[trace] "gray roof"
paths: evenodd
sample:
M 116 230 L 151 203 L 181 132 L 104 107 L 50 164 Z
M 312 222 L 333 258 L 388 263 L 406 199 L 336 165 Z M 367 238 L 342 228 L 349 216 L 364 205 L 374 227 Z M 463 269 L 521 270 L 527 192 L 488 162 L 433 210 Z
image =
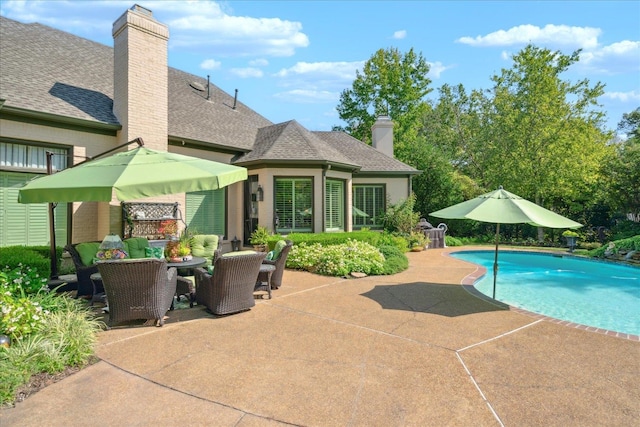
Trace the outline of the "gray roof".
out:
M 331 164 L 352 169 L 359 168 L 358 164 L 335 148 L 327 144 L 313 133 L 304 128 L 297 121 L 293 120 L 259 129 L 253 151 L 244 155 L 234 163 L 241 165 L 272 163 L 316 163 Z
M 245 165 L 273 163 L 330 164 L 364 172 L 417 173 L 414 169 L 341 132 L 310 132 L 294 120 L 276 125 L 238 101 L 234 108 L 234 97 L 211 83 L 207 100 L 206 79 L 169 67 L 168 71 L 169 111 L 169 138 L 244 154 L 236 163 Z M 118 127 L 119 123 L 113 112 L 113 48 L 36 23 L 25 24 L 0 16 L 0 106 L 4 111 L 8 109 L 21 110 L 83 121 L 91 127 Z M 205 91 L 195 90 L 193 83 L 205 87 Z
M 370 172 L 395 172 L 416 174 L 421 172 L 412 167 L 396 159 L 390 157 L 369 145 L 341 131 L 315 131 L 312 133 L 322 140 L 327 145 L 339 151 L 345 156 L 355 161 L 359 164 L 361 173 Z

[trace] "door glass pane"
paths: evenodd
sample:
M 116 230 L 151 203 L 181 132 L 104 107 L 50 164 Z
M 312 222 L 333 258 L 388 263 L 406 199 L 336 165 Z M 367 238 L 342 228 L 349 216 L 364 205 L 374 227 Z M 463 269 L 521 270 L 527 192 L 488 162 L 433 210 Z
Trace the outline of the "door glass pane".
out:
M 312 200 L 312 178 L 277 178 L 275 181 L 275 207 L 278 224 L 276 228 L 277 232 L 282 233 L 295 232 L 311 232 L 313 223 Z
M 344 182 L 337 180 L 326 180 L 325 199 L 325 231 L 344 231 Z
M 352 220 L 354 230 L 364 227 L 375 229 L 380 229 L 382 225 L 377 222 L 378 216 L 384 213 L 386 201 L 384 187 L 383 185 L 353 185 L 353 211 Z

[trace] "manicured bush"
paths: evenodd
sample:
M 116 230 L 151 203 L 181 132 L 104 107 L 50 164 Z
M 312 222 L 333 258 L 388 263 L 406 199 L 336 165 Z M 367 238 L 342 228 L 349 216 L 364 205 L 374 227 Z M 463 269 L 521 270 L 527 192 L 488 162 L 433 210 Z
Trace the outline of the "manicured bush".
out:
M 375 275 L 383 272 L 384 257 L 377 248 L 367 243 L 349 239 L 346 243 L 335 245 L 323 245 L 319 243 L 308 244 L 304 242 L 294 246 L 289 254 L 286 265 L 288 268 L 301 269 L 329 276 L 343 276 L 353 272 L 358 272 Z
M 20 266 L 29 266 L 34 269 L 37 270 L 42 277 L 49 277 L 51 273 L 51 268 L 50 259 L 39 251 L 35 250 L 31 247 L 21 246 L 0 247 L 0 269 L 6 269 L 4 268 L 14 269 Z
M 401 250 L 396 246 L 385 245 L 387 246 L 381 246 L 379 249 L 385 258 L 382 274 L 386 275 L 395 274 L 399 272 L 403 271 L 407 269 L 409 265 L 408 259 L 402 250 Z

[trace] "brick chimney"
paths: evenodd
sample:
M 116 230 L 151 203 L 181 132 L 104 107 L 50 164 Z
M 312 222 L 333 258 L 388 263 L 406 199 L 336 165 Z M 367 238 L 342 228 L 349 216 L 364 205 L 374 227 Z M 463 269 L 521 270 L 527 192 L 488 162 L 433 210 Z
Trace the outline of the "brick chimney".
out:
M 122 129 L 118 135 L 118 145 L 142 136 L 146 147 L 166 151 L 168 146 L 168 44 L 169 32 L 167 26 L 155 20 L 151 11 L 136 4 L 114 22 L 112 32 L 114 40 L 114 113 L 122 125 Z
M 372 127 L 372 146 L 381 152 L 393 158 L 394 156 L 394 151 L 393 130 L 394 124 L 389 116 L 379 116 Z

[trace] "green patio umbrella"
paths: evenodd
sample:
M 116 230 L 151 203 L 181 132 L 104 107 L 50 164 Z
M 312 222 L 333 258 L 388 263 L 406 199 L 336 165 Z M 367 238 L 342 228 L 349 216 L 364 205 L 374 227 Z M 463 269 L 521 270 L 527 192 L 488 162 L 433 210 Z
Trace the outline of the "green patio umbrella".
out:
M 352 216 L 367 217 L 369 217 L 369 215 L 365 212 L 354 206 L 352 206 Z
M 450 219 L 469 219 L 483 222 L 496 223 L 496 231 L 493 288 L 493 297 L 495 300 L 496 279 L 498 268 L 498 249 L 500 224 L 515 224 L 526 223 L 538 227 L 561 228 L 577 228 L 583 225 L 542 207 L 505 190 L 501 187 L 497 190 L 481 195 L 475 198 L 434 212 L 429 214 L 435 217 Z
M 76 167 L 72 167 L 56 173 L 36 178 L 30 181 L 19 190 L 18 199 L 19 203 L 45 203 L 85 201 L 111 201 L 114 193 L 119 201 L 132 200 L 161 195 L 198 191 L 219 189 L 236 182 L 248 179 L 246 168 L 231 165 L 184 155 L 154 150 L 142 146 L 132 150 L 115 154 L 104 158 L 88 161 Z
M 114 194 L 119 201 L 132 200 L 155 196 L 206 190 L 215 190 L 248 178 L 246 168 L 183 155 L 145 148 L 140 137 L 119 147 L 114 148 L 103 155 L 137 141 L 140 146 L 134 149 L 98 159 L 86 161 L 59 172 L 35 178 L 19 189 L 18 203 L 50 203 L 51 264 L 52 278 L 57 278 L 57 265 L 55 245 L 55 231 L 53 227 L 53 209 L 58 202 L 95 201 L 111 201 Z

